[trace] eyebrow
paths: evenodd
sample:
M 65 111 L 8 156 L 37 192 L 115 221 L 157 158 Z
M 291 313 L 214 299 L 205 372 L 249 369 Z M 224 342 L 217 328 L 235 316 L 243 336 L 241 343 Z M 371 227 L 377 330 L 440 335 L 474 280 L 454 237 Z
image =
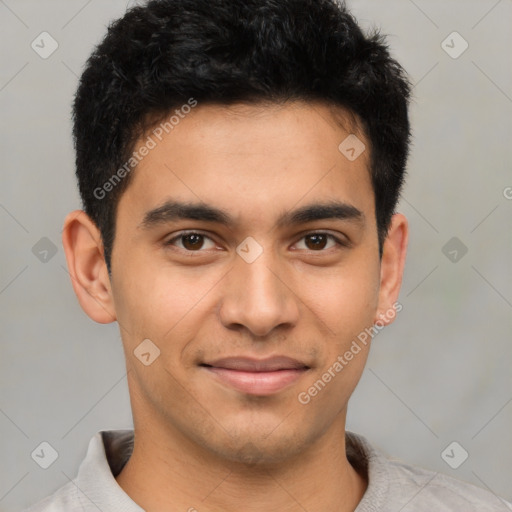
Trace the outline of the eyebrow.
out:
M 173 201 L 168 201 L 161 206 L 149 211 L 145 214 L 142 222 L 139 227 L 146 230 L 151 229 L 155 226 L 178 220 L 194 220 L 222 224 L 231 229 L 235 224 L 235 220 L 228 212 L 204 203 L 196 203 Z M 336 219 L 364 225 L 365 217 L 363 212 L 354 206 L 340 201 L 331 201 L 326 203 L 316 203 L 307 205 L 291 211 L 286 211 L 281 214 L 276 222 L 276 226 L 281 228 L 288 225 L 302 224 L 319 220 Z

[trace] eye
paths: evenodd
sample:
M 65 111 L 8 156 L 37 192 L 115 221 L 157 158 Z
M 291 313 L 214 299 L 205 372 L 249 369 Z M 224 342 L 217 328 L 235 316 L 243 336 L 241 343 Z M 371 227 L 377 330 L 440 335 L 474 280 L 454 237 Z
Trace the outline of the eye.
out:
M 183 232 L 164 243 L 166 246 L 171 245 L 177 246 L 181 249 L 191 252 L 198 252 L 202 249 L 211 249 L 216 247 L 215 243 L 212 239 L 205 235 L 201 233 L 195 232 L 191 232 L 183 233 Z
M 304 249 L 318 252 L 338 246 L 346 246 L 349 244 L 347 242 L 343 242 L 339 239 L 333 235 L 326 233 L 317 232 L 315 233 L 311 233 L 306 235 L 299 241 L 297 245 L 302 245 L 302 247 L 297 247 L 300 249 Z

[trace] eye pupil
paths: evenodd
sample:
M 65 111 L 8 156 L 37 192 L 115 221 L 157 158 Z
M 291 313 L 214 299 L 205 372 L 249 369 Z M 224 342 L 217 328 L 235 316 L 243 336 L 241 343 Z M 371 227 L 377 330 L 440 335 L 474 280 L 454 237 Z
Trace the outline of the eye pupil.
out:
M 323 234 L 313 234 L 311 235 L 307 235 L 306 238 L 306 245 L 307 245 L 309 249 L 322 249 L 326 246 L 327 240 L 327 235 Z
M 191 250 L 198 249 L 202 247 L 204 241 L 203 239 L 203 235 L 197 234 L 188 234 L 182 236 L 182 241 L 183 245 L 186 249 Z

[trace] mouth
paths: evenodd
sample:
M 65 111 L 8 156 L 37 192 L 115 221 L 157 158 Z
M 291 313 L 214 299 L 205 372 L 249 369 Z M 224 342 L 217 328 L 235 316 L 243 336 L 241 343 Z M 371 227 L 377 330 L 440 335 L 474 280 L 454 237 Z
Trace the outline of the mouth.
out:
M 233 357 L 221 359 L 199 365 L 221 383 L 242 393 L 259 396 L 268 396 L 279 392 L 289 387 L 300 379 L 311 367 L 297 360 L 282 355 L 265 359 L 256 359 L 244 357 Z

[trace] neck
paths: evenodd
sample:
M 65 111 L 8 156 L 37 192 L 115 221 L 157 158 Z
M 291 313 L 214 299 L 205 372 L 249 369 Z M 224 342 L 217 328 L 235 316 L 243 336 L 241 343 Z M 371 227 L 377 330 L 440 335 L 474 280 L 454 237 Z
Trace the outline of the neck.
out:
M 366 490 L 367 484 L 366 476 L 358 474 L 346 458 L 344 423 L 329 431 L 313 445 L 291 460 L 262 464 L 243 463 L 226 460 L 199 446 L 177 432 L 170 434 L 168 430 L 136 425 L 133 454 L 117 478 L 118 483 L 133 500 L 148 512 L 160 510 L 199 512 L 219 511 L 228 512 L 243 510 L 249 512 L 272 510 L 282 512 L 300 511 L 345 512 L 354 511 Z

